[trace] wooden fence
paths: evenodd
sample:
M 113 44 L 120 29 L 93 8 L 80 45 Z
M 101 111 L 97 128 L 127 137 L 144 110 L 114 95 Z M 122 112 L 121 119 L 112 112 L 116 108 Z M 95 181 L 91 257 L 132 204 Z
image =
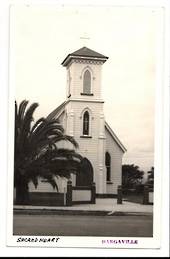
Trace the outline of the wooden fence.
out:
M 154 201 L 153 200 L 153 188 L 147 185 L 144 185 L 143 195 L 142 202 L 141 200 L 142 204 L 147 205 L 152 205 Z M 123 200 L 123 190 L 121 185 L 119 185 L 117 189 L 117 204 L 122 204 Z
M 144 188 L 143 203 L 143 204 L 147 205 L 148 204 L 153 204 L 153 188 L 148 186 L 149 185 L 145 185 Z
M 95 183 L 91 183 L 93 184 L 90 186 L 72 186 L 72 182 L 68 180 L 67 185 L 66 202 L 66 206 L 71 206 L 74 204 L 95 204 L 96 202 L 96 188 Z

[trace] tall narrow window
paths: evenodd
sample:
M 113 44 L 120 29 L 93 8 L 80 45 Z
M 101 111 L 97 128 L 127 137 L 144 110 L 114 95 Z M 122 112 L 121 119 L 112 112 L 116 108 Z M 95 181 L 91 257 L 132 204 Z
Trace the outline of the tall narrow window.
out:
M 107 152 L 106 151 L 105 158 L 106 172 L 106 179 L 107 181 L 111 181 L 111 157 L 109 153 Z
M 83 119 L 83 135 L 89 135 L 89 114 L 87 110 L 84 114 Z
M 92 93 L 91 92 L 91 75 L 89 71 L 90 70 L 86 70 L 84 74 L 83 81 L 83 93 L 88 94 Z

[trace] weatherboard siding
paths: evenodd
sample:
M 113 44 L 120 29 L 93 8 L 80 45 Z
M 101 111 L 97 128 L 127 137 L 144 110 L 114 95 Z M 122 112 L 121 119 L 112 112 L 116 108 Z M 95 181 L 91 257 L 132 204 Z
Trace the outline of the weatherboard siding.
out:
M 83 156 L 89 159 L 93 167 L 94 173 L 94 180 L 96 184 L 96 192 L 105 192 L 105 186 L 99 186 L 99 166 L 103 167 L 102 177 L 105 182 L 105 175 L 104 154 L 102 148 L 101 141 L 104 147 L 105 138 L 99 139 L 100 135 L 104 136 L 104 132 L 100 132 L 102 130 L 104 131 L 104 124 L 101 128 L 101 123 L 105 124 L 104 123 L 104 116 L 101 122 L 100 115 L 103 115 L 103 103 L 79 102 L 73 101 L 68 103 L 66 107 L 66 113 L 68 114 L 67 133 L 73 132 L 73 136 L 79 144 L 79 148 L 77 151 Z M 82 137 L 83 135 L 82 129 L 83 121 L 83 112 L 87 107 L 91 116 L 90 129 L 90 138 L 86 138 Z M 102 153 L 102 158 L 101 156 Z
M 91 96 L 91 99 L 101 98 L 101 69 L 102 69 L 100 65 L 88 64 L 72 63 L 72 65 L 70 67 L 70 75 L 71 79 L 70 84 L 70 89 L 71 97 L 76 98 L 82 98 L 81 92 L 82 94 L 83 92 L 83 75 L 82 70 L 84 73 L 84 69 L 89 68 L 89 70 L 91 73 L 92 91 L 93 96 Z M 83 94 L 83 99 L 88 99 L 88 96 L 84 96 Z
M 96 184 L 96 192 L 100 194 L 100 188 L 102 188 L 102 193 L 111 193 L 116 194 L 118 185 L 121 185 L 121 176 L 122 160 L 123 152 L 116 142 L 105 127 L 104 128 L 103 136 L 103 140 L 98 137 L 101 135 L 100 114 L 103 115 L 103 103 L 96 103 L 78 102 L 72 101 L 67 104 L 65 108 L 65 112 L 60 117 L 60 121 L 63 126 L 66 126 L 66 118 L 68 119 L 67 124 L 66 130 L 66 134 L 69 134 L 70 130 L 70 127 L 72 127 L 73 136 L 79 144 L 79 148 L 77 150 L 82 156 L 86 157 L 90 160 L 93 167 L 94 173 L 94 180 Z M 91 138 L 82 138 L 82 111 L 88 107 L 92 111 L 91 116 L 92 116 L 91 125 L 90 124 L 91 130 Z M 107 151 L 111 154 L 111 183 L 107 184 L 106 181 L 105 153 L 105 152 Z M 103 182 L 102 187 L 100 187 L 99 172 L 99 165 L 102 165 L 103 169 L 102 176 Z M 60 142 L 58 147 L 63 147 L 72 149 L 73 145 L 65 142 Z M 69 116 L 73 117 L 71 125 L 69 123 L 70 121 Z M 104 147 L 103 147 L 103 151 L 101 145 L 98 144 L 102 142 Z M 101 164 L 101 159 L 103 160 Z M 102 153 L 102 159 L 101 157 Z
M 118 185 L 121 185 L 122 179 L 122 159 L 123 153 L 119 146 L 117 144 L 113 139 L 107 129 L 106 130 L 106 152 L 108 151 L 111 156 L 111 180 L 112 184 L 107 184 L 107 193 L 111 193 L 117 194 L 117 189 Z
M 79 145 L 77 152 L 88 159 L 91 163 L 94 171 L 93 180 L 96 184 L 96 193 L 103 194 L 117 194 L 117 188 L 121 183 L 122 157 L 125 150 L 120 148 L 121 144 L 109 127 L 105 127 L 105 120 L 103 110 L 102 89 L 102 67 L 103 63 L 96 59 L 92 61 L 90 57 L 86 62 L 84 58 L 76 58 L 74 52 L 72 59 L 69 55 L 65 60 L 64 66 L 66 66 L 67 72 L 67 101 L 56 110 L 56 117 L 59 116 L 60 123 L 62 124 L 66 134 L 72 136 L 76 140 Z M 83 94 L 83 75 L 87 68 L 91 74 L 91 94 Z M 111 179 L 110 184 L 106 183 L 106 177 L 105 154 L 107 150 L 111 156 Z M 86 110 L 88 110 L 90 117 L 90 123 L 89 136 L 83 136 L 83 115 Z M 62 141 L 58 143 L 58 147 L 73 149 L 73 145 L 67 142 Z M 83 48 L 83 53 L 89 51 L 93 56 L 94 52 L 86 48 Z M 66 182 L 59 181 L 60 191 Z M 76 183 L 75 175 L 72 179 L 74 184 Z M 106 61 L 107 57 L 103 56 L 104 60 L 102 61 Z

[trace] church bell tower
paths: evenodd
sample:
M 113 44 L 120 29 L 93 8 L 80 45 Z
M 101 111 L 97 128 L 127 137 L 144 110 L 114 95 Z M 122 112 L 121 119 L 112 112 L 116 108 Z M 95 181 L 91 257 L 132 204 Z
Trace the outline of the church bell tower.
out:
M 67 77 L 66 98 L 67 102 L 66 111 L 66 134 L 73 136 L 79 144 L 79 148 L 78 152 L 86 159 L 86 165 L 89 161 L 90 166 L 86 168 L 92 168 L 92 174 L 91 178 L 96 184 L 96 193 L 106 193 L 106 179 L 105 156 L 105 122 L 103 110 L 103 101 L 101 93 L 101 86 L 102 66 L 107 60 L 109 58 L 101 54 L 86 47 L 84 47 L 66 56 L 62 64 L 67 69 Z M 87 177 L 88 173 L 86 173 L 85 180 Z

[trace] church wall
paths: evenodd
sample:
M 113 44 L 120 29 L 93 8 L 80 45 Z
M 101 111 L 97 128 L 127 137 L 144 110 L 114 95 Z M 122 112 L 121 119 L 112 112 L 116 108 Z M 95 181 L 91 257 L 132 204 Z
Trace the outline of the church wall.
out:
M 82 60 L 72 60 L 67 67 L 67 97 L 69 101 L 66 105 L 64 113 L 61 114 L 59 118 L 62 125 L 65 130 L 65 134 L 73 136 L 79 145 L 77 152 L 88 159 L 91 163 L 94 171 L 93 180 L 96 184 L 96 193 L 102 194 L 109 193 L 117 194 L 117 186 L 121 184 L 121 177 L 122 159 L 123 153 L 108 131 L 105 128 L 105 123 L 103 111 L 103 102 L 101 98 L 101 93 L 102 89 L 101 85 L 102 79 L 101 77 L 102 73 L 102 65 L 103 63 L 97 60 L 93 61 L 80 59 Z M 91 74 L 91 94 L 83 94 L 83 75 L 87 68 Z M 107 150 L 111 156 L 111 184 L 106 184 L 106 177 L 105 154 Z M 83 136 L 83 114 L 85 110 L 88 110 L 90 117 L 90 130 L 88 136 Z M 68 142 L 61 141 L 58 145 L 58 147 L 73 149 L 73 145 Z M 62 192 L 65 187 L 66 182 L 59 180 L 60 191 Z M 74 186 L 76 182 L 75 176 L 71 178 Z
M 61 113 L 59 117 L 59 121 L 63 126 L 66 135 L 73 136 L 79 145 L 77 152 L 90 161 L 92 165 L 94 174 L 93 179 L 96 185 L 96 193 L 101 194 L 117 194 L 117 189 L 118 185 L 121 185 L 122 173 L 121 174 L 122 166 L 122 160 L 123 152 L 116 142 L 105 127 L 105 123 L 103 111 L 103 103 L 101 93 L 102 89 L 101 85 L 102 81 L 101 74 L 102 76 L 102 67 L 103 63 L 98 60 L 79 60 L 72 59 L 67 67 L 67 88 L 66 90 L 68 101 L 66 105 L 62 107 Z M 30 182 L 29 189 L 33 192 L 57 192 L 47 183 L 43 183 L 40 178 L 37 190 Z M 83 92 L 83 75 L 87 68 L 90 72 L 91 76 L 91 92 L 89 95 L 89 88 L 85 95 Z M 83 114 L 85 110 L 88 110 L 90 117 L 90 130 L 88 136 L 83 136 Z M 111 181 L 106 184 L 106 177 L 105 154 L 107 150 L 111 157 Z M 66 192 L 67 186 L 67 179 L 61 178 L 56 178 L 60 194 L 61 193 Z M 71 143 L 65 141 L 61 141 L 57 143 L 58 148 L 75 149 Z M 76 183 L 76 175 L 71 176 L 73 187 Z
M 92 90 L 93 96 L 91 96 L 91 99 L 101 98 L 101 69 L 102 69 L 101 65 L 91 64 L 73 63 L 72 64 L 70 67 L 71 83 L 70 82 L 71 97 L 78 98 L 88 99 L 90 97 L 86 96 L 80 94 L 83 93 L 83 73 L 85 68 L 88 68 L 91 73 L 92 77 Z
M 121 185 L 122 177 L 122 160 L 123 152 L 114 140 L 110 134 L 107 129 L 105 130 L 106 136 L 106 151 L 108 151 L 111 157 L 111 182 L 113 183 L 107 184 L 107 193 L 112 193 L 117 194 L 117 189 L 118 185 Z
M 73 133 L 73 137 L 75 138 L 79 145 L 78 153 L 79 153 L 83 156 L 89 159 L 93 167 L 94 173 L 94 180 L 96 184 L 96 192 L 101 192 L 101 193 L 105 192 L 105 187 L 103 182 L 103 180 L 101 184 L 101 177 L 99 181 L 99 166 L 103 162 L 104 158 L 104 145 L 105 139 L 103 138 L 99 139 L 100 132 L 101 128 L 100 123 L 101 123 L 100 118 L 100 114 L 103 114 L 103 103 L 95 103 L 79 102 L 73 101 L 69 103 L 68 102 L 66 109 L 69 112 L 71 111 L 71 116 L 73 119 L 73 123 L 69 124 L 68 122 L 68 129 L 67 134 L 72 131 Z M 86 138 L 82 137 L 82 129 L 83 121 L 82 112 L 88 107 L 91 112 L 91 138 Z M 103 169 L 103 174 L 105 174 L 105 166 Z M 70 131 L 70 125 L 74 128 Z M 101 175 L 102 176 L 105 180 L 105 175 Z M 68 114 L 68 120 L 69 122 L 69 113 Z M 102 154 L 102 158 L 101 155 L 98 154 Z M 104 124 L 104 119 L 103 122 Z
M 83 119 L 83 113 L 87 108 L 89 112 L 91 119 L 91 129 L 92 141 L 94 138 L 98 138 L 99 134 L 100 119 L 99 117 L 100 113 L 103 113 L 103 103 L 98 103 L 82 102 L 84 101 L 79 102 L 75 101 L 71 101 L 71 102 L 67 104 L 67 113 L 69 117 L 69 114 L 70 110 L 73 112 L 74 122 L 73 124 L 74 134 L 76 137 L 79 137 L 83 135 L 82 131 Z M 68 126 L 69 128 L 69 125 Z
M 43 181 L 43 179 L 39 178 L 38 180 L 38 184 L 36 189 L 34 185 L 31 181 L 29 184 L 29 191 L 32 192 L 57 192 L 57 189 L 56 188 L 54 189 L 51 184 L 50 184 L 47 182 Z M 58 186 L 60 192 L 62 185 L 62 178 L 60 183 L 60 181 L 58 181 Z M 56 177 L 56 181 L 57 183 L 57 179 Z

